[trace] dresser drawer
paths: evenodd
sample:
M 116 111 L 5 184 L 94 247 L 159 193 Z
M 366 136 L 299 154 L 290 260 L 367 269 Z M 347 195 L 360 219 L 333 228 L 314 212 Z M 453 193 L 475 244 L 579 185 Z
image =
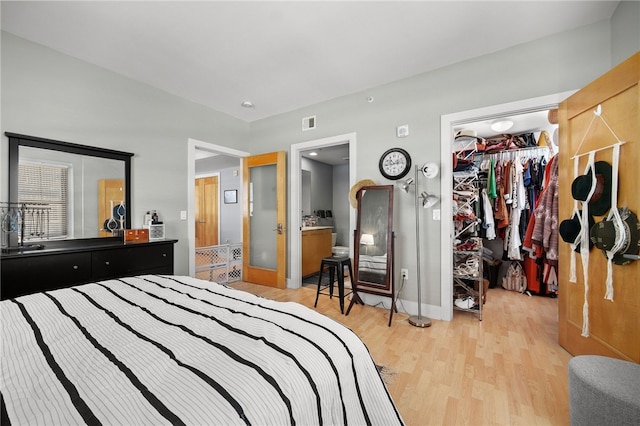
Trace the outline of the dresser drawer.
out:
M 173 244 L 158 244 L 160 245 L 140 246 L 133 246 L 122 249 L 104 250 L 94 252 L 92 256 L 92 264 L 93 278 L 97 280 L 134 275 L 140 273 L 159 273 L 155 271 L 162 271 L 165 273 L 172 273 L 173 269 Z
M 132 244 L 116 243 L 99 239 L 89 239 L 81 241 L 73 241 L 68 244 L 50 244 L 50 249 L 5 255 L 1 255 L 1 285 L 0 296 L 2 300 L 28 294 L 98 281 L 128 276 L 148 274 L 163 274 L 170 275 L 174 273 L 174 245 L 178 240 L 165 240 L 156 242 Z
M 91 281 L 91 253 L 75 253 L 71 254 L 59 254 L 44 256 L 2 259 L 1 277 L 2 281 L 2 299 L 14 298 L 20 295 L 66 287 Z

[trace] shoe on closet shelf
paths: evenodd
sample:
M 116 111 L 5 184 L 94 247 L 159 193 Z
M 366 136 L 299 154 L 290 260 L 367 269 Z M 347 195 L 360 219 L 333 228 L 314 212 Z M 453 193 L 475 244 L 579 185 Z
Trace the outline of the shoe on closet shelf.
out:
M 456 299 L 454 303 L 456 307 L 457 307 L 461 309 L 473 309 L 476 304 L 474 298 L 471 296 L 467 296 L 465 297 Z
M 479 249 L 480 248 L 480 244 L 477 237 L 472 237 L 463 242 L 460 240 L 456 240 L 456 245 L 455 249 L 458 251 L 475 251 Z
M 479 263 L 477 259 L 468 259 L 463 263 L 457 264 L 454 268 L 454 274 L 458 275 L 465 276 L 477 277 L 479 272 Z

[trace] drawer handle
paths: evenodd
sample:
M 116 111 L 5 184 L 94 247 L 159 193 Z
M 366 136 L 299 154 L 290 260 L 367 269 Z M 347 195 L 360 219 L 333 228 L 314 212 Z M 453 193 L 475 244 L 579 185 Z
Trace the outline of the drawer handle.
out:
M 109 261 L 105 261 L 105 265 L 110 265 L 110 262 Z
M 75 270 L 79 269 L 78 265 L 74 265 L 73 268 Z

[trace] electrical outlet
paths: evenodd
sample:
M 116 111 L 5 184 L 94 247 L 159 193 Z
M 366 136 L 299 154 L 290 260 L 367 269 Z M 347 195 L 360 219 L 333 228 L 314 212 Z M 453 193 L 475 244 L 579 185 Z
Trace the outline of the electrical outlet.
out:
M 402 268 L 401 271 L 401 277 L 406 280 L 408 280 L 408 269 L 404 268 Z
M 180 219 L 183 220 L 187 220 L 187 211 L 182 210 L 181 212 L 180 210 Z

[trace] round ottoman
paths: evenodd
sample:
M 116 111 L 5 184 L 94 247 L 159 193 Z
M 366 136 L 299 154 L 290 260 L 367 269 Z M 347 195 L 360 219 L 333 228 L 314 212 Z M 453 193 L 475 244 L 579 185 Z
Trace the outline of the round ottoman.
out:
M 640 425 L 640 365 L 630 362 L 607 357 L 592 355 L 581 355 L 571 359 L 568 366 L 570 423 L 575 426 L 590 425 L 614 425 L 618 426 L 627 425 Z

